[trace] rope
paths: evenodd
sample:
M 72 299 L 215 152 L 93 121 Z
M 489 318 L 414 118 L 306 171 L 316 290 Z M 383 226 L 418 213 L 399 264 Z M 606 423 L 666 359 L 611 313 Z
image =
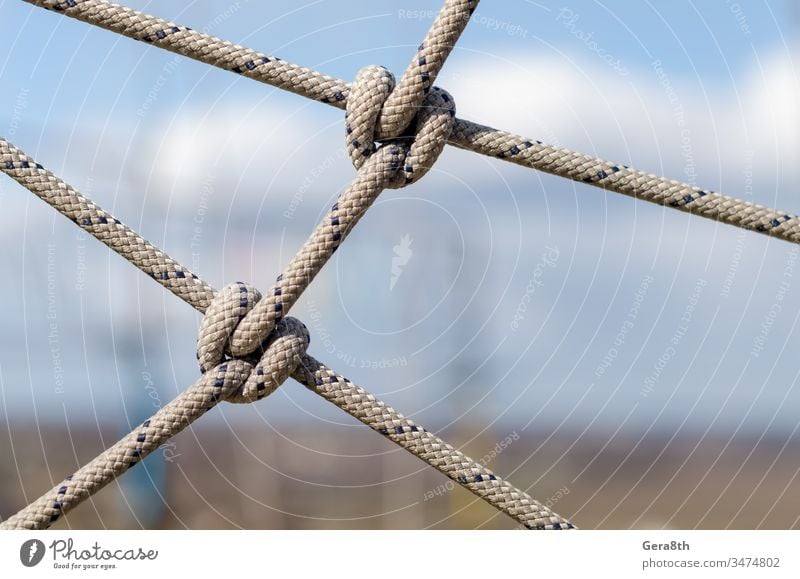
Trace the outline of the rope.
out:
M 49 492 L 1 525 L 5 528 L 44 528 L 94 493 L 224 399 L 233 402 L 251 402 L 269 395 L 290 375 L 444 473 L 469 490 L 529 528 L 550 529 L 574 528 L 572 524 L 420 427 L 305 353 L 310 340 L 306 327 L 295 318 L 283 317 L 384 188 L 403 187 L 421 178 L 437 159 L 454 128 L 455 106 L 451 96 L 430 85 L 478 2 L 447 1 L 397 88 L 401 97 L 393 99 L 395 84 L 390 72 L 380 67 L 365 67 L 356 78 L 346 114 L 347 147 L 358 174 L 277 280 L 264 299 L 258 291 L 245 284 L 233 284 L 218 292 L 43 168 L 4 140 L 0 140 L 1 169 L 188 302 L 205 311 L 198 338 L 198 360 L 203 375 L 194 385 L 133 432 Z M 375 146 L 382 130 L 398 136 L 413 120 L 414 135 Z M 430 56 L 430 73 L 419 72 Z
M 479 0 L 446 0 L 414 57 L 413 57 L 396 89 L 390 92 L 377 118 L 375 134 L 376 139 L 398 137 L 409 124 L 431 89 L 438 74 L 477 6 Z
M 448 142 L 455 146 L 626 195 L 795 243 L 800 243 L 800 217 L 645 172 L 528 138 L 456 118 Z M 339 108 L 346 108 L 352 88 L 344 81 L 155 17 L 102 0 L 24 0 L 30 3 L 203 62 Z M 407 112 L 398 117 L 396 105 L 418 102 L 420 92 L 427 91 L 478 2 L 448 0 L 433 25 L 398 87 L 399 95 L 387 101 L 388 108 L 381 116 L 376 134 L 397 136 Z
M 352 84 L 102 0 L 25 0 L 99 26 L 346 110 L 346 147 L 357 172 L 356 177 L 264 296 L 245 283 L 231 284 L 219 292 L 9 144 L 0 138 L 0 169 L 204 314 L 198 338 L 198 356 L 202 377 L 142 425 L 19 513 L 0 524 L 0 528 L 45 528 L 134 465 L 223 400 L 245 404 L 266 397 L 291 376 L 529 528 L 544 529 L 574 528 L 572 524 L 409 420 L 307 354 L 310 337 L 304 324 L 286 314 L 384 188 L 401 188 L 423 177 L 448 143 L 488 155 L 795 242 L 800 242 L 800 224 L 796 217 L 694 187 L 456 118 L 453 97 L 433 84 L 479 0 L 447 0 L 398 84 L 387 69 L 371 65 L 361 70 Z
M 233 284 L 219 292 L 144 239 L 122 222 L 89 201 L 67 184 L 5 140 L 0 137 L 0 169 L 30 191 L 202 313 L 206 312 L 201 327 L 198 354 L 201 367 L 207 369 L 194 384 L 127 436 L 19 512 L 0 524 L 0 529 L 43 529 L 143 459 L 161 444 L 184 429 L 222 400 L 233 402 L 247 402 L 263 398 L 278 387 L 288 375 L 438 470 L 529 529 L 571 529 L 575 526 L 515 487 L 379 400 L 374 396 L 304 353 L 308 343 L 308 333 L 303 324 L 289 316 L 279 322 L 258 361 L 234 358 L 208 369 L 209 360 L 218 359 L 225 346 L 208 346 L 228 336 L 231 319 L 237 319 L 262 301 L 257 291 L 244 284 Z
M 346 411 L 358 417 L 361 421 L 428 463 L 499 510 L 521 523 L 526 529 L 547 530 L 563 530 L 576 528 L 573 524 L 554 513 L 550 509 L 511 484 L 495 475 L 492 471 L 477 463 L 437 437 L 378 400 L 337 373 L 329 369 L 307 355 L 294 378 Z

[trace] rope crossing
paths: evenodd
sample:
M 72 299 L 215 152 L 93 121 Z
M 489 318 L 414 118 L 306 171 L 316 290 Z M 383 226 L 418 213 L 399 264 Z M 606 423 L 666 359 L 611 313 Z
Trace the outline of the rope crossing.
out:
M 205 315 L 202 322 L 198 347 L 198 359 L 204 372 L 199 380 L 127 436 L 21 511 L 0 524 L 0 529 L 43 529 L 140 461 L 161 444 L 184 429 L 222 400 L 244 402 L 262 398 L 276 389 L 289 374 L 305 386 L 421 459 L 530 529 L 570 529 L 572 524 L 423 428 L 305 353 L 308 342 L 307 329 L 294 318 L 288 317 L 277 323 L 260 357 L 228 360 L 209 369 L 211 360 L 219 359 L 213 350 L 225 350 L 217 341 L 230 339 L 225 332 L 219 333 L 219 325 L 233 325 L 229 316 L 252 312 L 255 304 L 262 302 L 257 291 L 244 284 L 232 284 L 218 293 L 200 278 L 145 240 L 125 224 L 91 202 L 4 139 L 0 139 L 0 169 L 44 201 Z M 299 365 L 294 365 L 299 354 L 301 358 Z
M 448 142 L 457 147 L 626 195 L 795 243 L 800 243 L 800 217 L 635 169 L 619 163 L 614 163 L 466 120 L 456 118 Z M 23 0 L 30 3 L 225 70 L 343 109 L 347 106 L 353 87 L 342 80 L 171 22 L 102 0 Z M 445 59 L 479 2 L 447 0 L 395 91 L 398 96 L 390 97 L 386 111 L 379 119 L 377 138 L 396 135 L 398 104 L 419 100 L 419 94 L 431 86 Z
M 0 524 L 0 528 L 46 528 L 222 401 L 249 403 L 270 395 L 290 376 L 409 451 L 530 529 L 571 529 L 574 525 L 500 478 L 307 354 L 310 336 L 301 321 L 285 315 L 384 188 L 401 188 L 421 178 L 437 159 L 454 127 L 455 105 L 449 94 L 430 85 L 432 75 L 418 73 L 422 56 L 411 65 L 396 89 L 392 73 L 381 67 L 367 67 L 358 74 L 346 113 L 346 144 L 358 174 L 264 296 L 245 283 L 232 284 L 218 292 L 111 215 L 102 210 L 5 140 L 0 139 L 0 169 L 204 314 L 200 329 L 197 355 L 202 375 L 194 384 L 131 433 L 14 516 Z M 437 71 L 451 49 L 442 42 L 456 40 L 477 2 L 448 1 L 425 39 L 435 39 L 432 57 Z M 377 147 L 378 134 L 402 134 L 413 120 L 414 132 L 411 138 L 390 138 Z M 400 104 L 390 96 L 405 87 Z
M 270 395 L 290 376 L 421 459 L 529 529 L 572 529 L 574 525 L 501 478 L 310 356 L 307 351 L 311 339 L 304 323 L 286 314 L 384 189 L 404 187 L 424 177 L 448 143 L 470 150 L 795 242 L 800 242 L 800 221 L 797 217 L 552 146 L 457 118 L 454 98 L 433 83 L 478 4 L 478 0 L 447 0 L 398 84 L 391 72 L 380 66 L 363 67 L 352 84 L 103 0 L 24 0 L 34 4 L 345 110 L 346 146 L 357 175 L 265 294 L 244 283 L 235 283 L 217 291 L 110 214 L 101 209 L 5 140 L 0 138 L 0 169 L 204 315 L 199 332 L 197 356 L 201 374 L 197 381 L 132 432 L 29 505 L 0 524 L 3 529 L 44 529 L 223 401 L 248 404 Z

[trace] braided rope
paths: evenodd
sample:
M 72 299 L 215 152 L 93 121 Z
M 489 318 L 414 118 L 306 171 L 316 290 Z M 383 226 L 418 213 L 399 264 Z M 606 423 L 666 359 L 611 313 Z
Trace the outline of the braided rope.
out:
M 377 120 L 376 138 L 382 139 L 400 136 L 402 132 L 409 124 L 431 89 L 438 74 L 477 6 L 479 0 L 446 0 L 444 4 L 407 68 L 396 89 L 392 91 L 381 110 Z
M 499 510 L 509 515 L 528 529 L 547 530 L 563 530 L 576 528 L 573 524 L 552 512 L 549 508 L 494 474 L 491 470 L 477 463 L 434 435 L 376 399 L 371 395 L 334 371 L 329 369 L 307 355 L 293 377 L 311 389 L 394 442 L 417 456 Z
M 73 474 L 66 476 L 64 480 L 23 509 L 0 524 L 0 529 L 45 529 L 73 508 L 90 497 L 143 459 L 169 439 L 179 433 L 222 400 L 233 394 L 250 373 L 249 363 L 232 359 L 228 364 L 219 365 L 214 372 L 208 372 L 137 428 Z
M 230 315 L 238 319 L 242 313 L 235 306 L 251 311 L 252 302 L 262 303 L 253 289 L 236 283 L 219 292 L 144 239 L 129 227 L 88 200 L 70 186 L 4 139 L 0 138 L 0 169 L 9 176 L 199 311 L 208 314 L 203 318 L 198 354 L 201 368 L 207 369 L 200 379 L 138 428 L 25 508 L 0 524 L 0 529 L 43 529 L 133 466 L 169 438 L 177 434 L 223 399 L 232 402 L 248 402 L 268 396 L 291 372 L 293 378 L 399 445 L 528 528 L 535 529 L 572 529 L 574 525 L 437 437 L 404 417 L 369 393 L 306 354 L 297 362 L 308 343 L 305 327 L 289 316 L 278 323 L 272 339 L 257 365 L 242 359 L 228 360 L 208 370 L 208 364 L 222 353 L 223 348 L 212 349 L 220 337 L 230 336 Z M 241 305 L 242 288 L 248 303 Z M 260 366 L 263 379 L 258 380 Z
M 382 114 L 395 86 L 391 73 L 377 66 L 363 69 L 354 83 L 356 95 L 348 106 L 346 127 L 348 150 L 358 171 L 354 180 L 279 277 L 266 298 L 245 284 L 234 284 L 217 293 L 205 283 L 5 141 L 0 140 L 2 170 L 187 301 L 192 300 L 206 309 L 198 341 L 198 358 L 204 377 L 142 426 L 144 430 L 129 435 L 40 499 L 1 525 L 5 528 L 43 528 L 146 456 L 160 442 L 181 431 L 220 400 L 250 402 L 271 394 L 290 374 L 338 406 L 430 464 L 528 528 L 567 529 L 573 525 L 367 393 L 304 353 L 310 340 L 305 326 L 292 318 L 283 317 L 384 188 L 405 186 L 422 177 L 437 159 L 454 127 L 455 105 L 448 93 L 408 81 L 423 59 L 410 66 L 401 83 L 412 96 L 401 102 L 414 114 L 401 113 L 396 119 L 416 118 L 415 133 L 410 143 L 389 143 L 375 147 Z M 439 17 L 427 38 L 455 40 L 466 23 Z M 440 47 L 434 55 L 437 71 L 450 51 L 446 44 L 433 42 Z M 440 15 L 463 9 L 463 2 L 447 2 Z M 226 359 L 225 352 L 245 358 Z M 189 284 L 193 291 L 179 290 Z
M 461 119 L 456 119 L 448 142 L 455 146 L 625 195 L 800 244 L 800 217 L 597 158 Z M 102 0 L 23 0 L 30 3 L 203 62 L 339 108 L 346 108 L 351 87 L 344 81 L 155 17 Z M 428 90 L 477 2 L 447 1 L 398 87 L 400 97 L 390 96 L 387 112 L 382 113 L 376 135 L 395 135 L 409 111 L 398 117 L 394 108 L 399 103 L 414 105 L 422 91 Z

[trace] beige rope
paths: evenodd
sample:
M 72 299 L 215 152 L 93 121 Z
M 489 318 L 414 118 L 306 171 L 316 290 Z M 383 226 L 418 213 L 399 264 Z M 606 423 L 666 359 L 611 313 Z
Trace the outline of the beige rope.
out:
M 373 397 L 304 353 L 311 338 L 302 322 L 284 316 L 354 226 L 385 187 L 402 187 L 419 179 L 436 161 L 454 127 L 455 105 L 448 93 L 412 79 L 424 62 L 420 59 L 409 67 L 401 84 L 407 96 L 391 105 L 399 110 L 382 117 L 394 89 L 393 75 L 381 67 L 367 67 L 359 73 L 347 108 L 347 148 L 358 171 L 354 180 L 279 277 L 265 298 L 247 284 L 232 284 L 216 294 L 213 289 L 5 141 L 0 139 L 0 161 L 8 174 L 130 260 L 186 300 L 192 300 L 206 309 L 198 339 L 198 359 L 203 377 L 146 423 L 46 494 L 2 524 L 2 528 L 44 528 L 146 456 L 162 441 L 178 433 L 221 400 L 249 403 L 269 395 L 291 374 L 311 388 L 419 457 L 529 528 L 566 529 L 573 525 Z M 433 70 L 439 69 L 465 24 L 463 9 L 476 6 L 477 2 L 447 2 L 427 38 L 435 48 Z M 414 135 L 375 146 L 381 118 L 397 130 L 403 130 L 409 119 L 414 121 Z M 180 291 L 187 284 L 192 291 Z
M 0 168 L 190 304 L 205 312 L 198 342 L 198 357 L 204 376 L 140 427 L 22 511 L 1 524 L 0 528 L 43 528 L 121 474 L 223 399 L 233 402 L 251 402 L 271 394 L 289 375 L 427 462 L 529 528 L 574 528 L 570 523 L 465 456 L 306 354 L 310 336 L 300 321 L 284 316 L 384 187 L 402 187 L 420 178 L 432 165 L 447 142 L 463 148 L 795 242 L 800 242 L 799 218 L 787 214 L 505 132 L 455 118 L 455 106 L 451 96 L 432 84 L 475 8 L 478 0 L 448 0 L 396 88 L 391 72 L 379 67 L 365 67 L 351 86 L 337 79 L 102 0 L 25 0 L 38 5 L 296 93 L 346 109 L 347 149 L 358 171 L 354 181 L 264 297 L 246 284 L 234 284 L 217 293 L 207 284 L 6 142 L 0 139 Z M 410 125 L 415 128 L 411 137 L 400 138 Z
M 43 529 L 136 464 L 165 441 L 177 434 L 223 399 L 232 402 L 247 402 L 263 398 L 277 388 L 289 374 L 312 390 L 399 445 L 528 528 L 535 529 L 572 529 L 573 525 L 512 485 L 384 404 L 375 397 L 304 353 L 308 343 L 308 334 L 304 325 L 290 316 L 279 321 L 266 344 L 263 355 L 223 361 L 209 368 L 223 354 L 233 326 L 260 300 L 259 292 L 244 284 L 233 284 L 218 292 L 101 208 L 88 201 L 70 186 L 5 140 L 0 138 L 0 169 L 36 195 L 201 312 L 206 312 L 201 327 L 197 358 L 205 372 L 199 380 L 130 434 L 16 514 L 0 523 L 0 529 Z
M 766 234 L 794 243 L 800 243 L 800 220 L 798 216 L 706 190 L 628 167 L 546 144 L 540 141 L 456 118 L 448 143 L 452 145 L 542 171 L 742 228 Z M 24 0 L 30 3 L 209 64 L 339 108 L 345 108 L 352 88 L 344 81 L 155 17 L 101 0 Z M 399 96 L 387 102 L 390 112 L 383 112 L 376 134 L 396 135 L 398 126 L 404 126 L 394 107 L 396 101 L 412 105 L 431 83 L 477 2 L 452 2 L 448 1 L 401 81 Z M 431 64 L 427 81 L 423 80 L 425 68 Z
M 427 95 L 422 108 L 416 118 L 417 132 L 410 142 L 390 143 L 377 148 L 373 146 L 364 147 L 358 153 L 353 150 L 353 139 L 347 138 L 354 164 L 360 169 L 354 181 L 321 222 L 308 240 L 284 270 L 266 296 L 249 312 L 234 331 L 229 345 L 232 355 L 242 355 L 251 352 L 269 333 L 277 320 L 291 307 L 384 188 L 404 187 L 422 177 L 432 165 L 444 147 L 446 137 L 452 132 L 455 105 L 445 91 L 434 90 Z M 359 135 L 374 130 L 374 117 L 361 112 L 367 109 L 374 111 L 373 102 L 362 107 L 355 107 L 350 123 Z M 358 75 L 357 84 L 363 82 L 366 87 L 382 87 L 387 80 L 385 68 L 367 67 Z M 362 142 L 373 144 L 373 140 L 369 139 Z
M 438 74 L 468 22 L 478 4 L 478 0 L 446 0 L 423 41 L 408 66 L 396 89 L 390 93 L 377 118 L 375 134 L 376 139 L 398 137 L 409 124 L 431 89 Z
M 564 530 L 576 528 L 572 523 L 556 514 L 544 505 L 474 461 L 380 401 L 339 374 L 327 368 L 307 355 L 292 377 L 313 390 L 429 464 L 498 509 L 522 524 L 526 529 L 549 530 Z

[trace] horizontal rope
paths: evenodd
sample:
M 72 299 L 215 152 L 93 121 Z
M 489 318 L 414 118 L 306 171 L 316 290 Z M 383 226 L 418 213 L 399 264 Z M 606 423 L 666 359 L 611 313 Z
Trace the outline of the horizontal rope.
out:
M 555 147 L 536 140 L 456 118 L 454 129 L 447 142 L 454 146 L 622 194 L 795 243 L 800 243 L 800 220 L 798 216 L 710 191 L 562 148 Z M 350 93 L 350 86 L 343 80 L 243 47 L 177 24 L 102 0 L 23 0 L 30 3 L 205 63 L 343 109 Z
M 305 356 L 293 377 L 343 410 L 399 445 L 528 528 L 545 529 L 568 529 L 574 526 L 525 493 L 495 475 L 434 435 L 418 426 L 342 376 L 326 368 L 310 356 Z M 245 373 L 242 360 L 230 360 L 204 375 L 176 399 L 178 406 L 168 405 L 122 440 L 21 511 L 0 524 L 0 528 L 45 528 L 81 501 L 100 489 L 146 456 L 164 440 L 180 432 L 219 401 L 231 395 Z M 70 186 L 4 139 L 0 139 L 0 169 L 16 181 L 185 301 L 200 311 L 204 311 L 217 293 L 214 288 L 146 241 L 128 226 L 82 196 Z M 330 215 L 324 219 L 317 231 L 330 225 Z M 383 164 L 378 155 L 373 155 L 374 163 Z M 358 175 L 375 174 L 362 168 Z M 326 237 L 331 238 L 337 231 L 327 230 Z M 127 249 L 128 240 L 137 250 Z M 354 213 L 348 213 L 350 219 L 356 218 Z

